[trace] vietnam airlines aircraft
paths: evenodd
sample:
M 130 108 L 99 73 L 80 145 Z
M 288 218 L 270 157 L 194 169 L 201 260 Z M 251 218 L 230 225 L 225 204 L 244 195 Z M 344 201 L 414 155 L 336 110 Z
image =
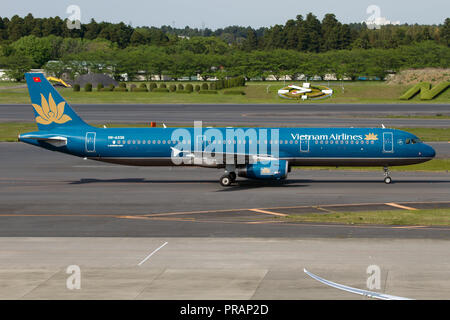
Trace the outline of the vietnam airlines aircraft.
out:
M 65 153 L 89 159 L 124 165 L 147 166 L 197 166 L 215 168 L 223 168 L 225 173 L 220 179 L 221 185 L 228 186 L 235 182 L 237 176 L 255 179 L 280 180 L 286 178 L 292 166 L 379 166 L 384 168 L 384 183 L 391 183 L 388 167 L 421 163 L 432 159 L 435 155 L 434 148 L 423 143 L 414 135 L 404 131 L 384 128 L 204 128 L 196 121 L 193 128 L 99 128 L 90 126 L 81 119 L 41 73 L 26 73 L 26 79 L 38 129 L 38 131 L 18 135 L 20 141 L 51 150 Z

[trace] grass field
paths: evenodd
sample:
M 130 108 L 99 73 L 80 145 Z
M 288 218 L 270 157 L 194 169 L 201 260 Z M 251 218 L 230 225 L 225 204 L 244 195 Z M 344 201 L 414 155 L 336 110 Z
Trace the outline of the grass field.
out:
M 141 92 L 97 92 L 95 88 L 93 92 L 75 92 L 70 88 L 58 88 L 59 92 L 66 98 L 69 103 L 151 103 L 161 104 L 166 103 L 196 103 L 226 103 L 230 104 L 249 103 L 312 103 L 424 103 L 417 97 L 411 100 L 405 101 L 397 99 L 410 87 L 405 85 L 389 85 L 383 82 L 369 81 L 365 82 L 344 82 L 344 90 L 341 86 L 341 82 L 313 82 L 317 84 L 321 84 L 329 87 L 335 91 L 330 99 L 300 101 L 283 99 L 277 96 L 277 90 L 285 86 L 285 82 L 248 82 L 245 87 L 233 89 L 245 91 L 246 95 L 224 95 L 221 89 L 218 94 L 208 95 L 201 95 L 195 92 L 190 94 Z M 29 99 L 27 89 L 1 89 L 0 94 L 0 103 L 4 104 L 23 103 L 29 103 Z M 450 89 L 434 99 L 426 103 L 450 103 Z M 10 86 L 15 83 L 0 83 L 0 87 Z M 166 84 L 176 84 L 181 82 L 166 82 Z M 300 84 L 303 82 L 299 81 L 292 83 Z M 286 81 L 286 85 L 291 83 Z
M 285 218 L 279 218 L 290 221 L 303 222 L 355 224 L 373 224 L 396 225 L 423 225 L 421 226 L 443 225 L 447 226 L 450 225 L 450 209 L 444 209 L 416 210 L 387 210 L 360 212 L 340 212 L 325 214 L 290 215 Z

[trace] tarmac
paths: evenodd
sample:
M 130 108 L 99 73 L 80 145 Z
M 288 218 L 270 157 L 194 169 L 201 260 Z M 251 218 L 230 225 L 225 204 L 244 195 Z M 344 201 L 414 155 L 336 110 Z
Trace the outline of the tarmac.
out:
M 86 160 L 17 143 L 0 143 L 0 299 L 312 299 L 368 299 L 326 286 L 303 273 L 304 268 L 328 280 L 354 287 L 414 299 L 450 299 L 450 226 L 368 225 L 344 225 L 324 223 L 295 223 L 283 218 L 289 214 L 322 213 L 348 211 L 450 208 L 450 176 L 448 172 L 392 172 L 393 184 L 384 185 L 382 171 L 293 170 L 286 181 L 271 183 L 239 179 L 236 185 L 226 189 L 219 185 L 220 170 L 200 168 L 137 167 L 119 166 Z M 129 105 L 101 106 L 76 105 L 75 109 L 89 122 L 124 122 L 161 121 L 185 123 L 200 119 L 215 124 L 231 122 L 235 124 L 255 123 L 316 126 L 386 125 L 412 127 L 448 127 L 450 120 L 373 118 L 371 114 L 434 114 L 448 112 L 448 105 L 418 105 L 303 105 L 301 112 L 298 105 L 248 105 L 222 106 L 218 112 L 205 112 L 214 106 Z M 28 106 L 0 106 L 0 121 L 32 121 L 32 109 Z M 449 158 L 450 143 L 432 143 L 439 158 Z M 74 288 L 70 270 L 80 269 L 80 289 Z M 369 272 L 374 266 L 380 270 L 374 283 Z
M 448 241 L 423 239 L 404 240 L 386 239 L 374 241 L 370 239 L 289 239 L 267 238 L 100 238 L 88 237 L 36 238 L 0 238 L 0 299 L 173 299 L 178 300 L 243 299 L 368 299 L 329 287 L 312 279 L 303 272 L 304 268 L 328 280 L 356 288 L 380 292 L 411 299 L 450 299 L 450 256 L 448 252 Z M 374 269 L 378 270 L 374 275 L 369 272 Z

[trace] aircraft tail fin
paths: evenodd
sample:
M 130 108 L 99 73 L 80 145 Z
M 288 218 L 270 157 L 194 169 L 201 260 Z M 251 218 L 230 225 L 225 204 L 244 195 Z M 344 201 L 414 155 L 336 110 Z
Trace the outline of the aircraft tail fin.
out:
M 27 84 L 32 105 L 34 109 L 35 117 L 39 130 L 49 130 L 60 127 L 88 126 L 73 110 L 70 106 L 58 92 L 45 77 L 42 73 L 26 73 L 25 77 Z

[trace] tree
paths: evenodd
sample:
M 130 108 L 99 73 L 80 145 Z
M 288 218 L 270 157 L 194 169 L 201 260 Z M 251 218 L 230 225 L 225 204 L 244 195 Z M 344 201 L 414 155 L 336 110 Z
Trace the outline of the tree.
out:
M 34 36 L 26 36 L 21 38 L 12 44 L 13 49 L 19 53 L 23 55 L 29 56 L 33 61 L 34 67 L 40 67 L 48 61 L 53 58 L 52 55 L 53 49 L 52 42 L 52 38 L 48 37 L 44 38 L 38 38 Z
M 249 29 L 247 33 L 247 37 L 243 44 L 243 49 L 246 51 L 252 51 L 257 49 L 258 47 L 258 41 L 256 33 L 254 29 L 250 28 Z
M 322 51 L 326 51 L 340 49 L 342 48 L 340 36 L 341 32 L 341 24 L 337 20 L 334 14 L 326 14 L 322 22 L 322 27 L 321 31 L 323 39 L 321 46 Z
M 27 56 L 21 53 L 15 53 L 7 57 L 4 57 L 0 63 L 0 64 L 4 65 L 7 69 L 6 74 L 9 78 L 14 80 L 19 81 L 23 80 L 26 72 L 30 71 L 32 64 L 32 60 Z
M 444 45 L 450 46 L 450 18 L 446 18 L 446 19 L 443 26 L 441 27 L 440 32 L 440 36 L 441 40 Z
M 47 73 L 52 75 L 58 78 L 62 78 L 61 77 L 67 70 L 67 66 L 64 62 L 60 61 L 50 61 L 46 63 L 43 68 L 46 72 Z

